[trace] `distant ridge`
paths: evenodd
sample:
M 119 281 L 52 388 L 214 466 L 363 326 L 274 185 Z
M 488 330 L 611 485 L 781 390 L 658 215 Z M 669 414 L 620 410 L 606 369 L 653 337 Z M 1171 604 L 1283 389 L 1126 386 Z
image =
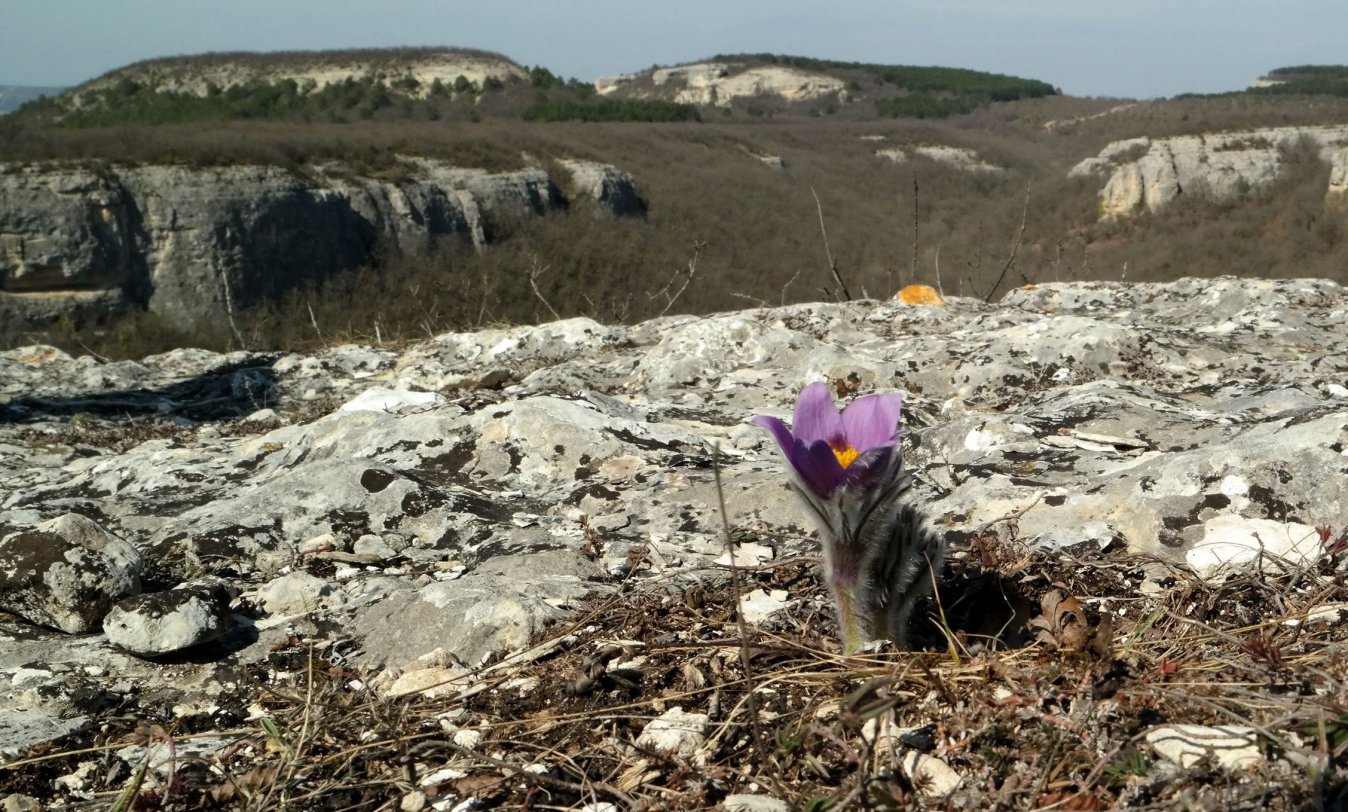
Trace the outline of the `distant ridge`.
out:
M 940 118 L 967 113 L 989 104 L 1057 95 L 1057 88 L 1043 81 L 959 68 L 909 66 L 851 62 L 767 53 L 719 55 L 697 62 L 661 67 L 599 80 L 596 84 L 599 93 L 613 98 L 656 99 L 708 106 L 768 110 L 784 103 L 830 114 L 854 103 L 880 117 Z
M 995 103 L 1057 95 L 1057 89 L 1043 81 L 966 69 L 859 63 L 766 53 L 716 56 L 708 60 L 637 72 L 591 83 L 558 77 L 542 66 L 527 67 L 497 52 L 455 47 L 408 47 L 404 48 L 269 52 L 222 52 L 148 59 L 118 68 L 25 110 L 32 121 L 76 127 L 253 119 L 338 123 L 360 120 L 520 119 L 542 121 L 698 121 L 708 112 L 754 116 L 843 114 L 847 118 L 941 118 L 968 113 Z
M 45 96 L 55 96 L 64 91 L 65 87 L 43 86 L 0 85 L 0 114 L 12 112 L 24 104 Z

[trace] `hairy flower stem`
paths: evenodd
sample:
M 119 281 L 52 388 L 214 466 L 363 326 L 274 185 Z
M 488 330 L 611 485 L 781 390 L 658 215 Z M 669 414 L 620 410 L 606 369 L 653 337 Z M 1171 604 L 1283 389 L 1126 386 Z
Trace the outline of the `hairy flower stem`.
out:
M 829 584 L 837 613 L 844 654 L 848 655 L 856 653 L 871 637 L 864 618 L 858 610 L 857 601 L 854 593 L 856 585 L 852 583 L 843 583 L 839 579 L 829 578 Z

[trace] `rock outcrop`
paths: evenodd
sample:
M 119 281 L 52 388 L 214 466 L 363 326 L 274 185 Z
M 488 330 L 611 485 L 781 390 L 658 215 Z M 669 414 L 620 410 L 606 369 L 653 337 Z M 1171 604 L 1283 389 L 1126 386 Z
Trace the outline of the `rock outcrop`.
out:
M 1274 182 L 1283 171 L 1283 152 L 1304 143 L 1313 147 L 1332 170 L 1327 196 L 1341 200 L 1348 188 L 1348 125 L 1309 127 L 1285 127 L 1155 139 L 1140 137 L 1111 143 L 1096 156 L 1080 162 L 1068 174 L 1072 177 L 1108 177 L 1100 196 L 1100 215 L 1104 219 L 1128 216 L 1143 211 L 1156 212 L 1182 195 L 1189 195 L 1221 202 L 1229 201 Z
M 235 671 L 291 636 L 340 642 L 344 666 L 387 695 L 468 685 L 471 669 L 503 650 L 521 649 L 548 622 L 571 616 L 586 595 L 614 593 L 626 576 L 687 583 L 724 552 L 712 458 L 718 446 L 730 522 L 757 537 L 744 551 L 759 560 L 813 549 L 808 518 L 788 489 L 773 440 L 747 422 L 755 413 L 787 414 L 804 382 L 823 379 L 845 393 L 905 392 L 906 461 L 919 477 L 913 494 L 956 554 L 986 534 L 1083 557 L 1120 544 L 1212 580 L 1251 568 L 1297 568 L 1320 552 L 1306 530 L 1348 517 L 1348 292 L 1331 281 L 1223 279 L 1156 284 L 1076 283 L 1017 289 L 996 305 L 957 297 L 941 305 L 867 301 L 664 318 L 626 328 L 583 320 L 436 337 L 399 351 L 342 345 L 311 356 L 177 351 L 133 362 L 106 363 L 39 347 L 0 353 L 0 538 L 29 538 L 70 513 L 122 540 L 144 558 L 145 589 L 164 598 L 121 606 L 139 612 L 145 630 L 202 591 L 185 585 L 210 576 L 231 587 L 232 629 L 171 667 L 126 652 L 103 635 L 72 637 L 25 600 L 0 617 L 0 673 L 23 675 L 0 698 L 0 727 L 58 736 L 95 718 L 101 698 L 139 684 L 141 695 L 207 702 L 227 691 Z M 26 732 L 0 744 L 6 753 L 35 740 Z
M 444 237 L 464 238 L 480 246 L 492 238 L 488 222 L 504 222 L 557 210 L 568 202 L 544 168 L 500 172 L 454 167 L 425 158 L 402 158 L 406 179 L 397 182 L 354 175 L 339 164 L 306 167 L 301 171 L 257 165 L 198 168 L 182 166 L 113 167 L 0 165 L 0 319 L 42 321 L 63 313 L 144 305 L 178 325 L 222 318 L 228 307 L 241 308 L 271 298 L 299 284 L 368 263 L 378 243 L 404 249 L 421 249 Z M 614 167 L 586 176 L 579 193 L 619 216 L 643 210 L 629 177 Z
M 596 89 L 602 95 L 615 95 L 634 98 L 660 98 L 686 104 L 728 106 L 738 99 L 774 98 L 789 102 L 802 102 L 823 99 L 846 101 L 848 97 L 845 82 L 826 74 L 779 66 L 755 66 L 731 62 L 707 62 L 655 69 L 649 73 L 649 87 L 642 84 L 647 74 L 631 74 L 602 78 L 596 82 Z
M 882 148 L 875 151 L 876 156 L 898 164 L 906 163 L 910 154 L 925 158 L 961 171 L 973 173 L 1004 173 L 1004 168 L 983 160 L 975 150 L 945 145 L 919 145 L 907 148 Z
M 558 163 L 570 176 L 570 187 L 574 197 L 587 199 L 597 204 L 602 210 L 617 216 L 644 216 L 647 207 L 636 191 L 634 180 L 629 174 L 610 164 L 576 159 L 563 159 Z

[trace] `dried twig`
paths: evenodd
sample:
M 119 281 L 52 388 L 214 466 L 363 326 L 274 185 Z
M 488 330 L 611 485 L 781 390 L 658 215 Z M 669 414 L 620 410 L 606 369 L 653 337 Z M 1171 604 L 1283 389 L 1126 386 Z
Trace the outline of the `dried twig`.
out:
M 664 295 L 666 302 L 662 310 L 657 314 L 657 318 L 665 316 L 695 278 L 698 260 L 701 252 L 706 246 L 706 241 L 694 240 L 692 245 L 693 253 L 685 269 L 677 271 L 663 288 L 653 293 L 648 294 L 648 298 L 654 299 Z M 671 296 L 669 292 L 682 276 L 682 284 Z
M 909 284 L 915 283 L 917 278 L 917 271 L 919 240 L 919 186 L 916 172 L 912 174 L 913 197 L 913 217 L 912 250 L 910 269 Z
M 811 186 L 811 191 L 816 203 L 823 241 L 830 270 L 842 293 L 844 301 L 851 301 L 851 294 L 842 279 L 838 270 L 838 265 L 830 250 L 827 237 L 824 218 L 822 211 L 822 205 L 815 190 Z
M 222 269 L 219 275 L 224 297 L 226 313 L 231 330 L 241 349 L 247 350 L 248 348 L 234 318 L 234 311 L 232 303 L 232 296 L 229 284 Z
M 1030 194 L 1030 185 L 1027 184 L 1025 199 L 1020 226 L 1010 254 L 994 284 L 985 297 L 985 301 L 991 302 L 992 298 L 1004 280 L 1009 270 L 1013 267 L 1025 232 Z
M 531 258 L 531 268 L 528 276 L 530 285 L 535 295 L 543 304 L 551 314 L 555 320 L 560 321 L 562 318 L 558 312 L 544 296 L 538 286 L 537 282 L 538 278 L 550 268 L 550 266 L 539 267 L 537 255 Z
M 743 612 L 743 593 L 739 569 L 736 564 L 732 534 L 721 481 L 720 462 L 721 453 L 719 445 L 713 449 L 713 471 L 724 534 L 724 542 L 728 557 L 731 575 L 732 591 L 735 602 L 735 614 L 740 640 L 740 658 L 747 685 L 748 712 L 750 716 L 751 730 L 756 751 L 761 754 L 765 753 L 759 719 L 752 667 L 748 644 L 748 631 Z

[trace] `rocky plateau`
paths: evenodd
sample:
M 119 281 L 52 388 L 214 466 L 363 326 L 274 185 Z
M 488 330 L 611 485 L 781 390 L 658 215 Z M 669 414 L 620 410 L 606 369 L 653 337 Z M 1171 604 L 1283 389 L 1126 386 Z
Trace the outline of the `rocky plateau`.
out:
M 76 108 L 84 103 L 84 96 L 126 81 L 152 86 L 161 91 L 203 96 L 236 86 L 294 81 L 304 93 L 347 81 L 378 80 L 388 83 L 413 81 L 416 95 L 424 97 L 436 81 L 451 87 L 460 76 L 480 87 L 488 78 L 503 80 L 528 77 L 525 70 L 506 58 L 485 52 L 432 49 L 422 49 L 405 56 L 382 58 L 378 51 L 328 51 L 260 59 L 254 54 L 222 54 L 186 59 L 163 59 L 141 62 L 116 70 L 83 85 L 73 94 L 72 103 Z
M 1348 522 L 1348 292 L 1331 281 L 1220 279 L 1155 284 L 1057 283 L 1013 290 L 998 303 L 956 297 L 921 306 L 894 300 L 802 305 L 608 326 L 584 319 L 439 337 L 401 348 L 338 346 L 313 355 L 218 354 L 189 349 L 114 364 L 37 345 L 0 353 L 0 610 L 0 752 L 7 756 L 100 724 L 101 714 L 138 707 L 164 718 L 209 717 L 251 691 L 246 667 L 291 637 L 318 643 L 380 697 L 470 687 L 484 661 L 524 649 L 549 623 L 569 617 L 584 596 L 629 588 L 677 591 L 727 573 L 713 462 L 719 453 L 729 524 L 736 528 L 742 561 L 767 562 L 814 549 L 808 517 L 787 486 L 774 441 L 747 421 L 759 413 L 789 416 L 797 391 L 810 380 L 828 381 L 844 399 L 876 390 L 905 393 L 905 459 L 919 477 L 914 497 L 958 561 L 979 534 L 1080 558 L 1123 547 L 1157 562 L 1135 586 L 1150 594 L 1171 588 L 1174 567 L 1205 579 L 1301 567 L 1321 553 L 1315 527 Z M 809 591 L 768 596 L 751 616 L 770 627 L 776 602 L 826 602 Z M 1125 600 L 1101 611 L 1129 613 Z

